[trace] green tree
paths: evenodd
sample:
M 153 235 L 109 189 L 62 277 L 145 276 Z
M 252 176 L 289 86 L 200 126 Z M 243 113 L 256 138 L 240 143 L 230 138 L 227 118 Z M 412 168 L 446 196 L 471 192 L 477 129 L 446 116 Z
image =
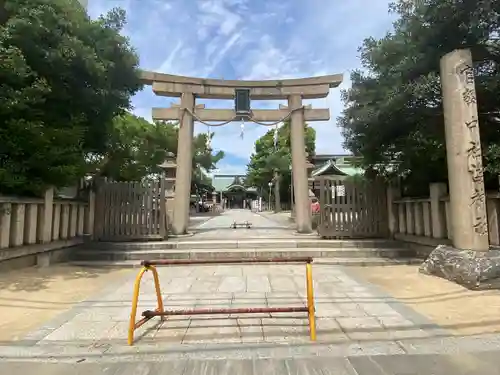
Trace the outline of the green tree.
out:
M 439 60 L 445 54 L 459 48 L 471 48 L 474 57 L 481 135 L 486 162 L 486 170 L 498 173 L 498 152 L 495 147 L 500 141 L 499 112 L 500 106 L 500 41 L 497 36 L 500 25 L 500 0 L 487 0 L 476 2 L 461 0 L 400 0 L 391 5 L 391 11 L 398 15 L 393 30 L 380 40 L 367 38 L 360 49 L 363 69 L 351 73 L 352 88 L 343 92 L 343 100 L 346 107 L 339 121 L 345 140 L 345 147 L 355 154 L 363 157 L 363 167 L 389 177 L 402 177 L 410 194 L 425 194 L 429 182 L 446 181 L 447 175 L 444 135 L 444 123 L 439 75 Z
M 273 182 L 275 189 L 275 197 L 277 197 L 277 208 L 279 211 L 279 203 L 283 201 L 290 201 L 291 170 L 290 172 L 291 159 L 290 124 L 288 120 L 278 129 L 278 137 L 276 150 L 274 144 L 274 138 L 275 130 L 271 129 L 263 136 L 258 139 L 255 144 L 255 152 L 251 155 L 249 164 L 247 166 L 247 175 L 245 181 L 247 185 L 257 187 L 261 194 L 267 191 L 269 182 Z M 315 155 L 315 141 L 316 135 L 314 129 L 305 124 L 305 135 L 306 151 L 310 157 Z
M 127 38 L 119 35 L 125 23 L 125 12 L 116 8 L 97 20 L 91 20 L 76 0 L 6 0 L 0 3 L 0 137 L 0 193 L 35 194 L 50 186 L 66 186 L 75 182 L 86 173 L 89 156 L 105 152 L 113 127 L 113 119 L 130 107 L 130 97 L 141 88 L 138 72 L 138 58 Z
M 177 156 L 178 122 L 157 122 L 151 123 L 144 119 L 127 112 L 123 115 L 117 116 L 114 120 L 110 138 L 104 153 L 94 155 L 89 164 L 94 171 L 98 171 L 99 175 L 109 177 L 116 181 L 138 181 L 152 174 L 161 173 L 161 168 L 157 167 L 167 158 L 168 152 Z M 216 164 L 225 156 L 221 150 L 214 155 L 206 140 L 214 134 L 200 133 L 193 138 L 193 190 L 206 189 L 212 182 L 206 173 L 216 168 Z

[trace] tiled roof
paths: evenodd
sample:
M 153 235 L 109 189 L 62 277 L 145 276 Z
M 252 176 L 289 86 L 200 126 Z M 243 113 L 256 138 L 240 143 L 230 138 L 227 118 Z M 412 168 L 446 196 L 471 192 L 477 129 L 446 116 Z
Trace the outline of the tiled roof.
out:
M 348 176 L 352 176 L 364 173 L 364 170 L 353 166 L 348 164 L 337 164 L 332 158 L 316 169 L 311 172 L 311 177 L 315 177 L 323 175 L 333 175 Z
M 244 183 L 244 176 L 240 175 L 215 175 L 212 179 L 212 184 L 215 189 L 215 191 L 219 192 L 223 192 L 228 190 L 235 181 L 239 185 Z M 255 192 L 256 188 L 251 187 L 245 189 L 250 192 Z

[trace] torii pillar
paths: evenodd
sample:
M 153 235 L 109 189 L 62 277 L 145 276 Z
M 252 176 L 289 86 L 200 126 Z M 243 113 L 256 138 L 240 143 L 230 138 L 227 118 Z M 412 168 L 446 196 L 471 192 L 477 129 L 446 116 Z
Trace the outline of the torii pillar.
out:
M 295 214 L 296 228 L 298 233 L 307 234 L 312 232 L 312 225 L 311 206 L 309 200 L 309 193 L 307 169 L 306 156 L 305 133 L 305 125 L 304 114 L 301 95 L 290 95 L 288 99 L 288 108 L 292 111 L 290 129 L 293 178 L 293 190 L 295 202 Z
M 195 107 L 194 93 L 184 92 L 181 97 L 181 113 L 180 125 L 178 135 L 177 164 L 173 215 L 172 226 L 172 231 L 174 235 L 182 235 L 187 233 L 189 222 L 192 171 L 193 155 L 193 144 L 194 122 L 192 114 Z

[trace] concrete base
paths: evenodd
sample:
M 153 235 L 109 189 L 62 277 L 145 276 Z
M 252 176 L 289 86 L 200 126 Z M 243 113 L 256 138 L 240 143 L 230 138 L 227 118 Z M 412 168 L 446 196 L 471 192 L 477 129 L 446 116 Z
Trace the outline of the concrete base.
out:
M 422 273 L 441 277 L 454 282 L 472 290 L 496 289 L 500 287 L 500 250 L 491 250 L 487 252 L 479 252 L 463 250 L 459 250 L 447 245 L 439 245 L 429 256 L 421 266 L 419 270 Z
M 296 236 L 311 237 L 315 237 L 319 238 L 319 236 L 317 232 L 315 231 L 308 233 L 301 233 L 296 231 L 292 233 L 294 234 L 292 235 Z
M 44 253 L 40 253 L 36 255 L 36 265 L 39 267 L 48 267 L 51 263 L 51 252 L 48 252 Z
M 176 235 L 177 234 L 170 234 L 169 233 L 168 238 L 182 238 L 191 237 L 195 235 L 195 233 L 193 232 L 188 232 L 188 233 Z

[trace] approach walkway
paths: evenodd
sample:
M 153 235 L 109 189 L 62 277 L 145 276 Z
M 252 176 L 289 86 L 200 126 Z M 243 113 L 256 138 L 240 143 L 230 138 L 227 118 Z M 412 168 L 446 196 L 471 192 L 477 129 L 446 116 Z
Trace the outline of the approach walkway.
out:
M 74 306 L 21 339 L 0 345 L 0 373 L 27 372 L 48 375 L 72 372 L 87 374 L 154 374 L 166 371 L 172 375 L 203 374 L 349 374 L 367 375 L 380 374 L 499 374 L 499 366 L 500 335 L 454 337 L 405 305 L 382 293 L 371 284 L 361 281 L 348 270 L 337 266 L 318 264 L 313 267 L 315 290 L 318 342 L 313 344 L 309 340 L 306 314 L 276 314 L 225 316 L 186 316 L 170 317 L 165 321 L 151 320 L 137 331 L 135 344 L 131 348 L 126 342 L 132 290 L 136 272 L 125 274 L 122 279 L 112 282 L 97 295 Z M 159 269 L 165 307 L 170 309 L 196 307 L 241 307 L 264 306 L 274 307 L 305 304 L 305 282 L 303 265 L 223 265 L 217 266 L 180 266 Z M 155 308 L 155 300 L 152 276 L 147 274 L 142 285 L 139 311 Z
M 289 238 L 294 237 L 293 232 L 294 232 L 293 223 L 284 223 L 283 221 L 273 220 L 264 214 L 256 213 L 249 210 L 241 209 L 233 209 L 222 212 L 220 215 L 212 217 L 200 223 L 195 221 L 190 230 L 195 233 L 194 239 L 200 240 L 205 239 L 239 239 L 262 238 Z M 250 222 L 253 226 L 249 229 L 242 227 L 235 229 L 231 228 L 233 222 L 241 223 Z

